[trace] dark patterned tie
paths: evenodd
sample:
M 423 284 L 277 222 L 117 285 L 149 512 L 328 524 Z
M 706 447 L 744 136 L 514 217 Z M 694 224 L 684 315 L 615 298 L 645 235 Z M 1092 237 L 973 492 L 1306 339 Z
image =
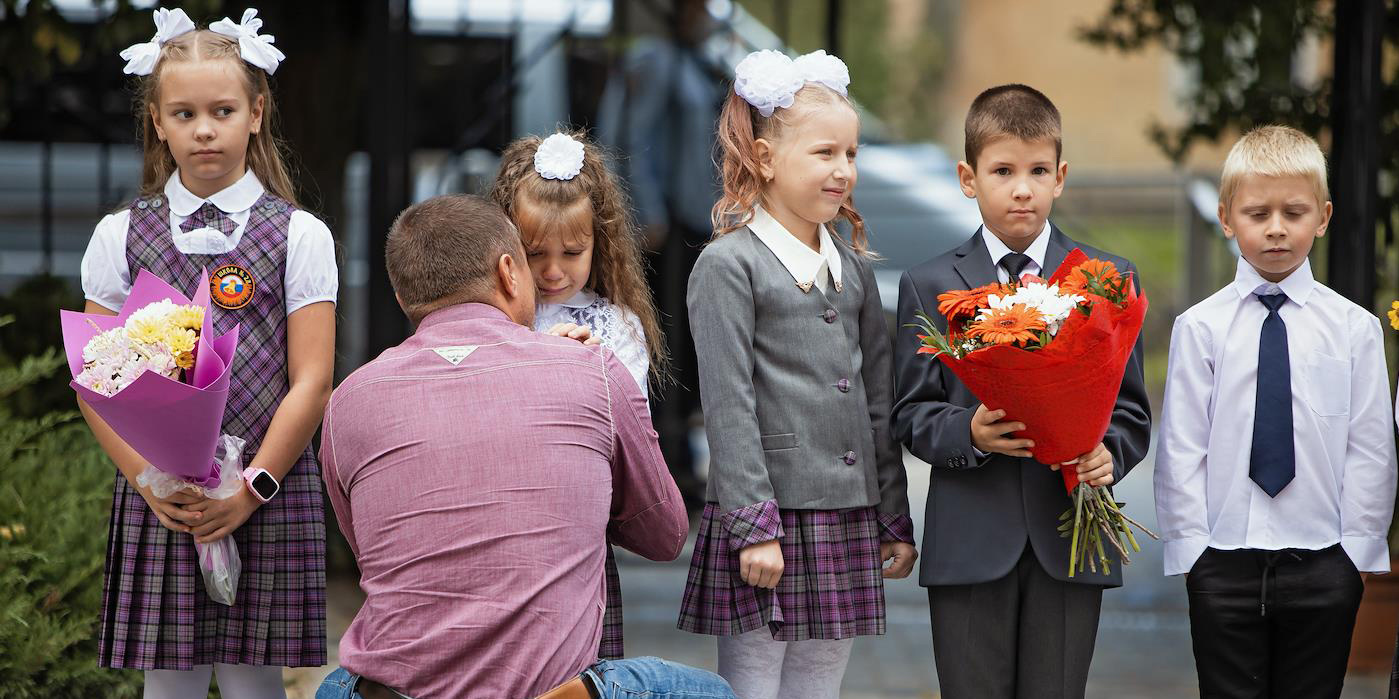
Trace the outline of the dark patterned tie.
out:
M 1271 497 L 1276 497 L 1295 477 L 1295 463 L 1290 366 L 1286 327 L 1277 310 L 1288 300 L 1285 294 L 1256 295 L 1269 311 L 1262 324 L 1259 343 L 1255 412 L 1249 470 L 1250 478 Z
M 1020 253 L 1011 252 L 1003 256 L 999 262 L 999 266 L 1008 272 L 1010 281 L 1018 281 L 1026 267 L 1031 263 L 1032 259 L 1030 256 Z
M 235 222 L 213 204 L 206 202 L 180 225 L 181 230 L 186 233 L 201 228 L 211 228 L 219 231 L 226 236 L 231 234 L 236 228 Z

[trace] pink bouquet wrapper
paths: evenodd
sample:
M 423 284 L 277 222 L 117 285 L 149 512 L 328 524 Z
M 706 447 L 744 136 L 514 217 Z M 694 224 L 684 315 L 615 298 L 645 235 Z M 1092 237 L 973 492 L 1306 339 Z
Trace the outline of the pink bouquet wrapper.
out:
M 71 374 L 75 377 L 83 371 L 83 350 L 95 335 L 124 325 L 129 316 L 147 305 L 167 299 L 174 303 L 198 305 L 206 310 L 191 369 L 186 372 L 187 383 L 148 370 L 112 396 L 105 396 L 72 380 L 72 389 L 127 443 L 151 465 L 136 480 L 163 498 L 188 483 L 197 486 L 207 497 L 226 498 L 239 489 L 242 439 L 220 434 L 231 381 L 231 368 L 238 344 L 239 327 L 217 338 L 213 335 L 210 290 L 201 282 L 192 300 L 154 274 L 141 269 L 118 316 L 61 311 L 62 334 Z M 206 592 L 212 600 L 227 605 L 234 604 L 242 563 L 232 536 L 206 544 L 195 543 Z M 199 279 L 208 279 L 206 269 Z
M 206 308 L 188 384 L 148 371 L 112 396 L 105 396 L 75 382 L 69 383 L 79 396 L 126 442 L 155 468 L 204 487 L 217 488 L 220 476 L 215 456 L 231 380 L 231 368 L 238 344 L 239 327 L 219 337 L 213 336 L 209 286 L 201 283 L 191 300 L 155 274 L 141 269 L 121 312 L 117 316 L 61 311 L 62 334 L 70 370 L 75 377 L 83 371 L 83 349 L 96 334 L 121 326 L 132 313 L 152 303 L 167 299 L 178 304 L 193 304 Z

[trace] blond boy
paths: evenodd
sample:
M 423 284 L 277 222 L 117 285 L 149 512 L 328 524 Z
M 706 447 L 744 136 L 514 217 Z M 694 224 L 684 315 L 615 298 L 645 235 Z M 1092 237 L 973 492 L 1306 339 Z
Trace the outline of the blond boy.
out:
M 1365 573 L 1389 571 L 1386 537 L 1394 506 L 1396 464 L 1388 381 L 1378 318 L 1315 280 L 1307 257 L 1315 241 L 1326 233 L 1331 213 L 1324 156 L 1313 139 L 1289 127 L 1269 126 L 1249 132 L 1234 145 L 1224 164 L 1218 217 L 1227 237 L 1237 241 L 1241 254 L 1234 282 L 1178 316 L 1173 331 L 1155 477 L 1156 506 L 1165 544 L 1165 574 L 1186 575 L 1194 650 L 1202 697 L 1339 697 Z

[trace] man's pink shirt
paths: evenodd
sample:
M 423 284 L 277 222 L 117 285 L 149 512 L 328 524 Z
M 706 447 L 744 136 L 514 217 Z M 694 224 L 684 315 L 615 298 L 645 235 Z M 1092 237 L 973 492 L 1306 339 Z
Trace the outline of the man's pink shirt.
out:
M 321 452 L 324 478 L 338 521 L 357 558 L 366 601 L 340 642 L 339 662 L 348 670 L 417 697 L 534 697 L 574 676 L 595 661 L 603 619 L 605 537 L 649 559 L 670 560 L 678 556 L 688 531 L 684 505 L 659 451 L 644 397 L 626 368 L 605 349 L 532 332 L 490 305 L 462 304 L 430 313 L 413 336 L 355 372 L 336 389 L 326 409 Z

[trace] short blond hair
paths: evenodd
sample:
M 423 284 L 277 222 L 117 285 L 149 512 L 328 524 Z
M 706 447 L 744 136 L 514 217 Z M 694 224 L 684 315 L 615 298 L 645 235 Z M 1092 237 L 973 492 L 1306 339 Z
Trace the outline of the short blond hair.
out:
M 1259 175 L 1269 177 L 1285 177 L 1300 176 L 1308 178 L 1312 182 L 1319 207 L 1329 200 L 1326 159 L 1317 142 L 1309 136 L 1295 128 L 1277 125 L 1257 127 L 1248 132 L 1233 145 L 1225 161 L 1221 178 L 1220 202 L 1226 209 L 1232 205 L 1232 200 L 1243 178 L 1248 175 Z

